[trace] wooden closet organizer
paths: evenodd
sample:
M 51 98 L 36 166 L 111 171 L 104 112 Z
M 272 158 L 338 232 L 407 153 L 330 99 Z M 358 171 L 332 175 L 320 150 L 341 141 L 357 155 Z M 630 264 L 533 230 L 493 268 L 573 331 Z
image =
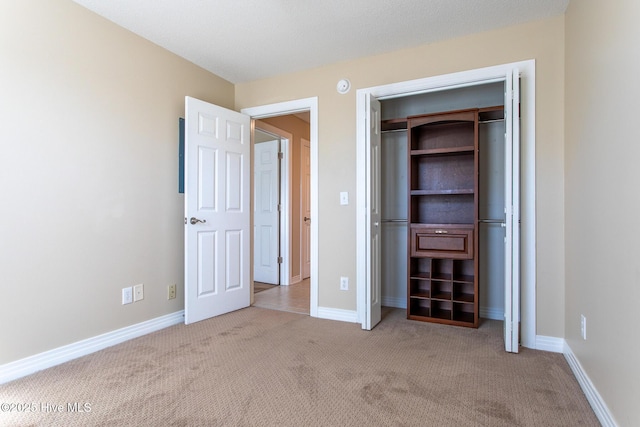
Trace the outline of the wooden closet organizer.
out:
M 408 117 L 405 121 L 408 137 L 408 163 L 409 199 L 407 313 L 408 319 L 471 327 L 479 327 L 478 279 L 478 108 L 449 112 Z M 384 123 L 384 129 L 400 128 L 403 120 L 391 120 Z

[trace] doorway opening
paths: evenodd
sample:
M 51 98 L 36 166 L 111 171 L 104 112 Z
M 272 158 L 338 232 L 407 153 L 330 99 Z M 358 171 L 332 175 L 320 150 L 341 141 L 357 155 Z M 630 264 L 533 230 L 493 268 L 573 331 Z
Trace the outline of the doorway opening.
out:
M 310 261 L 310 218 L 309 193 L 310 189 L 309 112 L 278 116 L 253 121 L 254 175 L 254 306 L 309 315 Z
M 262 145 L 261 139 L 278 138 L 283 148 L 280 171 L 281 183 L 277 187 L 280 191 L 280 229 L 277 248 L 279 273 L 277 286 L 257 293 L 255 283 L 260 276 L 255 275 L 252 301 L 254 306 L 308 314 L 317 318 L 317 226 L 313 220 L 317 210 L 317 98 L 306 99 L 241 110 L 251 116 L 254 133 L 254 144 Z M 271 252 L 260 241 L 260 235 L 254 241 L 254 273 L 263 264 L 270 264 L 261 261 L 261 256 Z M 264 188 L 270 187 L 263 182 L 254 186 L 254 206 L 260 207 L 256 200 L 259 196 L 266 200 Z M 258 232 L 258 213 L 254 212 L 254 235 Z M 257 171 L 259 158 L 254 156 L 254 170 Z
M 289 273 L 290 255 L 290 195 L 290 148 L 292 140 L 292 134 L 267 124 L 254 121 L 253 140 L 253 175 L 254 179 L 253 228 L 253 269 L 254 293 L 267 289 L 271 286 L 287 285 L 291 282 Z

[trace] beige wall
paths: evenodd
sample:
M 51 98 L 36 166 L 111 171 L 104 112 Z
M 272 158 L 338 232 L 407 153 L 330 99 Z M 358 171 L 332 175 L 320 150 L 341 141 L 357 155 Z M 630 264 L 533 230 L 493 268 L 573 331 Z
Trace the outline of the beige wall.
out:
M 234 109 L 314 96 L 319 98 L 319 148 L 320 306 L 354 310 L 356 306 L 355 286 L 348 292 L 338 291 L 339 276 L 348 275 L 355 284 L 355 115 L 355 89 L 529 59 L 536 59 L 537 287 L 537 334 L 565 338 L 620 425 L 640 425 L 636 404 L 640 389 L 640 375 L 636 360 L 640 344 L 631 330 L 640 296 L 640 270 L 636 255 L 640 202 L 633 187 L 639 182 L 640 130 L 635 126 L 636 101 L 640 92 L 637 20 L 640 4 L 634 0 L 607 3 L 595 0 L 572 1 L 565 16 L 495 31 L 234 86 L 66 0 L 1 1 L 0 28 L 0 180 L 3 189 L 0 210 L 0 322 L 4 327 L 0 345 L 1 364 L 183 309 L 182 291 L 176 300 L 166 301 L 166 286 L 171 282 L 183 287 L 182 197 L 177 192 L 177 118 L 182 116 L 185 94 Z M 144 282 L 145 300 L 126 306 L 120 305 L 120 288 Z M 348 95 L 337 95 L 334 84 L 346 76 L 354 87 Z M 588 340 L 579 338 L 580 313 L 588 318 Z M 339 207 L 338 192 L 349 190 L 351 205 Z
M 399 51 L 249 83 L 236 85 L 236 109 L 314 96 L 319 98 L 319 306 L 356 310 L 355 276 L 356 272 L 355 203 L 356 177 L 356 89 L 530 59 L 536 59 L 536 139 L 538 276 L 537 291 L 537 334 L 562 338 L 564 331 L 564 289 L 563 166 L 564 18 L 552 19 Z M 337 94 L 335 87 L 340 78 L 349 78 L 354 88 L 346 95 Z M 349 276 L 353 285 L 348 292 L 339 290 L 339 276 Z M 351 194 L 349 206 L 339 206 L 339 191 L 347 191 Z
M 3 189 L 0 209 L 0 323 L 3 327 L 0 343 L 1 364 L 183 309 L 183 197 L 177 193 L 177 122 L 184 113 L 184 95 L 190 95 L 233 109 L 234 92 L 233 85 L 101 18 L 68 0 L 40 0 L 18 1 L 2 0 L 0 19 L 0 180 Z M 121 305 L 121 288 L 140 283 L 145 285 L 145 300 L 126 306 Z M 169 283 L 178 283 L 179 298 L 167 302 L 165 289 Z
M 637 117 L 640 94 L 640 67 L 638 19 L 640 15 L 640 2 L 633 0 L 606 2 L 595 0 L 571 1 L 566 14 L 566 134 L 565 162 L 566 226 L 566 340 L 618 422 L 622 426 L 640 425 L 640 370 L 637 365 L 640 346 L 635 326 L 640 298 L 640 266 L 638 250 L 640 199 L 637 186 L 640 181 L 640 130 Z M 580 338 L 580 314 L 587 317 L 587 341 Z
M 290 236 L 291 240 L 290 255 L 290 277 L 301 276 L 301 261 L 302 257 L 301 248 L 301 222 L 303 217 L 301 201 L 302 182 L 301 171 L 301 137 L 308 141 L 310 138 L 310 127 L 308 123 L 293 115 L 285 115 L 281 116 L 268 118 L 256 121 L 256 127 L 259 127 L 259 122 L 264 122 L 292 134 L 290 155 L 292 160 L 292 170 L 290 179 L 291 191 L 291 199 Z

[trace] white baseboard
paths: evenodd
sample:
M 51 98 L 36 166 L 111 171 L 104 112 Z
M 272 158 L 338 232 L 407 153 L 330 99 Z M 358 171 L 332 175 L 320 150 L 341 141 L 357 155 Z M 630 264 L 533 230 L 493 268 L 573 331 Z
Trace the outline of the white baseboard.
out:
M 564 343 L 564 356 L 573 372 L 574 375 L 580 385 L 601 425 L 605 427 L 617 427 L 617 424 L 607 406 L 581 365 L 566 341 Z
M 357 311 L 353 310 L 346 310 L 333 308 L 323 307 L 318 307 L 317 317 L 319 318 L 354 323 L 359 323 Z
M 407 301 L 406 298 L 402 298 L 392 297 L 382 296 L 381 300 L 382 304 L 382 306 L 389 307 L 404 309 L 406 309 L 406 305 Z
M 126 341 L 135 338 L 184 322 L 184 310 L 166 315 L 90 338 L 31 356 L 0 366 L 0 384 L 2 384 L 69 361 Z
M 504 321 L 504 313 L 503 309 L 499 309 L 488 307 L 482 307 L 482 305 L 479 309 L 479 315 L 481 318 L 485 318 L 487 319 Z
M 562 338 L 553 337 L 536 335 L 535 340 L 535 349 L 545 351 L 557 353 L 564 353 L 565 340 Z

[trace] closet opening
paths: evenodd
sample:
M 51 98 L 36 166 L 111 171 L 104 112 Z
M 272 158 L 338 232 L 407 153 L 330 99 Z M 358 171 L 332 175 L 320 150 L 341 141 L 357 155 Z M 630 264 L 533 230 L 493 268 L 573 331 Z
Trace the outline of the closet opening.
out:
M 421 302 L 408 297 L 407 277 L 408 273 L 407 252 L 410 220 L 409 205 L 409 140 L 407 128 L 407 117 L 462 110 L 478 109 L 478 155 L 479 159 L 478 232 L 479 296 L 479 318 L 503 321 L 504 317 L 504 228 L 505 202 L 504 198 L 505 162 L 504 81 L 487 84 L 381 100 L 381 227 L 381 297 L 383 306 L 406 309 L 408 304 Z M 433 282 L 433 286 L 446 287 L 446 282 Z M 445 288 L 448 296 L 454 289 Z M 454 164 L 445 167 L 460 167 Z M 446 304 L 438 300 L 438 304 Z
M 409 136 L 399 137 L 405 131 L 401 122 L 406 121 L 413 140 L 415 129 L 424 136 L 422 126 L 444 121 L 462 122 L 471 122 L 476 136 L 481 128 L 488 128 L 488 135 L 504 125 L 505 184 L 503 189 L 505 202 L 505 237 L 502 247 L 504 271 L 503 309 L 504 317 L 503 327 L 505 352 L 518 352 L 519 345 L 536 349 L 536 290 L 535 125 L 535 60 L 519 62 L 361 89 L 357 93 L 358 214 L 357 235 L 357 315 L 363 329 L 370 330 L 380 321 L 382 305 L 402 307 L 411 278 L 407 276 L 393 287 L 389 278 L 409 269 L 402 261 L 393 262 L 392 257 L 408 258 L 408 248 L 396 253 L 382 247 L 395 239 L 407 240 L 408 233 L 392 232 L 392 227 L 401 228 L 405 220 L 417 218 L 417 228 L 427 228 L 433 218 L 420 216 L 424 211 L 419 210 L 416 217 L 412 204 L 411 215 L 398 216 L 408 206 L 385 200 L 392 207 L 382 206 L 384 186 L 391 186 L 396 179 L 411 180 L 411 197 L 427 199 L 435 195 L 445 201 L 449 195 L 441 193 L 448 188 L 430 188 L 415 177 L 421 174 L 407 176 L 407 171 L 383 177 L 381 158 L 390 163 L 398 153 L 388 151 L 389 140 L 408 141 Z M 478 206 L 476 218 L 483 220 L 472 226 L 468 216 L 453 219 L 448 225 L 463 224 L 455 229 L 455 239 L 412 238 L 412 258 L 431 258 L 429 265 L 416 261 L 411 265 L 417 280 L 436 282 L 437 299 L 449 294 L 449 283 L 452 296 L 451 302 L 435 302 L 436 315 L 446 320 L 451 312 L 451 319 L 466 322 L 470 315 L 488 318 L 499 316 L 500 309 L 489 301 L 502 299 L 485 286 L 483 291 L 474 289 L 479 295 L 474 301 L 484 300 L 481 309 L 460 305 L 468 302 L 472 280 L 468 280 L 469 265 L 455 261 L 471 254 L 460 252 L 449 261 L 440 262 L 437 256 L 414 252 L 437 241 L 456 244 L 464 249 L 465 229 L 472 227 L 473 234 L 481 228 L 502 227 L 500 217 L 494 218 L 489 206 L 482 212 L 488 216 L 480 218 Z M 436 157 L 447 156 L 480 158 L 475 155 L 479 141 L 473 136 L 474 143 L 441 147 L 419 146 L 410 153 L 411 161 L 423 167 Z M 466 195 L 460 199 L 476 198 L 488 183 L 477 183 L 478 187 L 452 188 L 452 194 Z M 443 116 L 460 114 L 448 113 L 457 109 L 473 110 L 471 119 L 466 114 L 452 119 Z M 473 280 L 488 276 L 492 274 L 489 266 L 484 266 L 481 273 L 475 270 Z M 431 309 L 430 302 L 415 304 L 426 315 Z M 504 122 L 494 115 L 502 104 L 504 111 Z M 423 117 L 430 114 L 440 116 L 437 120 Z M 426 299 L 427 287 L 418 287 L 418 294 L 424 290 Z M 444 233 L 444 229 L 436 229 L 428 233 Z M 494 202 L 485 197 L 482 201 L 490 205 Z M 480 95 L 489 92 L 489 102 Z M 467 184 L 471 182 L 466 178 L 460 182 Z M 480 239 L 472 234 L 474 243 Z M 482 235 L 495 233 L 482 231 Z

